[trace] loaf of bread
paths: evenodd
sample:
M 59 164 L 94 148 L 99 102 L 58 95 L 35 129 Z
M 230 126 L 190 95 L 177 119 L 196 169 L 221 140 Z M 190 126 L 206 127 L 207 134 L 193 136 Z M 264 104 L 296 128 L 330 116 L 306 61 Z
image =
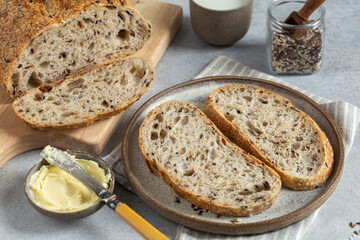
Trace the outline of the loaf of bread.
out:
M 142 124 L 139 131 L 139 143 L 142 155 L 151 171 L 161 177 L 165 182 L 171 186 L 175 193 L 197 206 L 207 209 L 216 214 L 235 216 L 247 216 L 259 213 L 265 210 L 273 204 L 281 189 L 281 182 L 277 173 L 253 156 L 245 152 L 226 138 L 206 116 L 206 115 L 194 106 L 188 103 L 179 101 L 169 101 L 158 106 L 149 112 Z
M 130 106 L 133 102 L 137 101 L 148 88 L 152 82 L 154 73 L 154 69 L 149 61 L 141 59 L 125 59 L 109 64 L 94 67 L 78 74 L 69 77 L 31 90 L 14 100 L 13 104 L 13 108 L 16 114 L 23 120 L 33 127 L 40 129 L 52 129 L 71 128 L 89 125 L 96 120 L 100 120 L 118 113 Z
M 35 87 L 53 82 L 98 64 L 131 54 L 142 47 L 151 34 L 151 25 L 125 0 L 9 0 L 1 0 L 0 5 L 0 81 L 10 95 L 15 98 Z
M 281 178 L 283 185 L 295 190 L 305 190 L 312 189 L 323 184 L 330 175 L 333 167 L 333 150 L 325 134 L 313 120 L 306 114 L 300 110 L 293 107 L 290 101 L 270 91 L 250 85 L 231 85 L 218 88 L 209 95 L 205 102 L 204 111 L 211 120 L 218 126 L 221 131 L 243 149 L 255 156 L 277 171 Z

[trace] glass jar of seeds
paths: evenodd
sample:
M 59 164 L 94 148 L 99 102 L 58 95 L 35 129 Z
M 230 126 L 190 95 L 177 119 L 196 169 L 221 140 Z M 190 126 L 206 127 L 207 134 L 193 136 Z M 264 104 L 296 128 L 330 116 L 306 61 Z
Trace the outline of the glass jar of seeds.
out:
M 325 26 L 324 20 L 325 10 L 323 6 L 321 6 L 310 16 L 307 25 L 295 25 L 284 23 L 285 19 L 294 11 L 298 11 L 302 8 L 306 1 L 295 1 L 275 0 L 268 7 L 267 14 L 268 12 L 267 35 L 267 52 L 270 68 L 273 73 L 282 74 L 310 74 L 316 72 L 321 68 L 323 57 L 324 36 Z

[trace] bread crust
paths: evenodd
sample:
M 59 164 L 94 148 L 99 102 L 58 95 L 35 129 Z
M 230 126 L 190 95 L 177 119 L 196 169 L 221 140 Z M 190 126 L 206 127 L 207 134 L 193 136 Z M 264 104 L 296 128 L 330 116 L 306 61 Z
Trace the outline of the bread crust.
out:
M 332 146 L 325 134 L 315 122 L 306 114 L 292 105 L 291 101 L 283 97 L 265 89 L 261 89 L 263 91 L 275 96 L 283 101 L 288 101 L 288 107 L 301 114 L 305 118 L 312 123 L 313 126 L 319 134 L 321 141 L 321 145 L 324 150 L 323 153 L 321 166 L 313 177 L 303 178 L 296 177 L 277 167 L 273 164 L 274 160 L 267 158 L 262 152 L 257 149 L 247 136 L 241 134 L 237 128 L 217 110 L 214 103 L 211 99 L 211 96 L 217 92 L 228 88 L 240 86 L 247 87 L 252 87 L 259 90 L 260 88 L 250 85 L 227 85 L 219 88 L 210 93 L 205 102 L 204 107 L 204 112 L 215 124 L 221 131 L 241 148 L 247 152 L 255 156 L 272 168 L 280 175 L 283 185 L 294 190 L 307 190 L 315 188 L 323 184 L 329 177 L 332 171 L 334 158 Z
M 152 83 L 154 76 L 154 68 L 152 64 L 151 64 L 149 59 L 148 63 L 150 67 L 151 76 L 151 80 L 147 86 L 137 95 L 120 107 L 114 109 L 109 111 L 100 112 L 85 120 L 70 123 L 66 124 L 58 124 L 48 125 L 31 122 L 24 118 L 22 114 L 20 114 L 15 106 L 16 104 L 16 99 L 13 103 L 12 106 L 17 116 L 22 120 L 32 127 L 41 130 L 50 130 L 54 129 L 58 130 L 75 128 L 87 126 L 97 121 L 102 120 L 107 118 L 118 114 L 125 110 L 135 102 L 140 99 L 140 98 L 148 89 Z M 124 59 L 119 59 L 116 61 L 106 62 L 101 65 L 97 65 L 83 71 L 79 73 L 72 75 L 49 84 L 40 86 L 36 88 L 30 90 L 25 94 L 33 92 L 39 89 L 43 90 L 52 89 L 52 87 L 59 85 L 63 82 L 68 79 L 75 78 L 82 75 L 95 70 L 96 69 L 104 67 L 112 64 L 116 64 L 120 61 L 127 61 Z
M 97 6 L 107 6 L 112 5 L 117 7 L 118 6 L 128 7 L 136 11 L 132 6 L 128 0 L 75 0 L 77 1 L 71 0 L 45 0 L 47 1 L 39 0 L 31 0 L 33 1 L 28 0 L 32 7 L 36 9 L 40 9 L 45 12 L 51 18 L 58 22 L 62 22 L 67 20 L 71 18 L 78 13 Z
M 13 68 L 18 56 L 34 37 L 38 36 L 42 32 L 56 23 L 53 19 L 49 18 L 45 12 L 41 10 L 33 8 L 26 0 L 6 0 L 4 1 L 0 1 L 0 40 L 1 44 L 0 49 L 0 84 L 6 89 L 10 96 L 13 96 L 13 93 L 9 91 L 8 85 Z
M 147 153 L 144 147 L 144 143 L 145 139 L 142 133 L 145 125 L 150 115 L 157 114 L 158 107 L 149 112 L 142 123 L 139 130 L 139 144 L 142 156 L 151 172 L 152 172 L 162 178 L 173 190 L 176 194 L 197 206 L 208 210 L 216 214 L 231 216 L 250 216 L 264 211 L 272 205 L 273 205 L 281 189 L 281 183 L 279 175 L 272 169 L 255 157 L 249 154 L 230 141 L 215 125 L 204 113 L 194 106 L 186 102 L 173 100 L 162 104 L 163 105 L 170 105 L 174 103 L 182 103 L 194 110 L 203 117 L 207 125 L 210 125 L 219 136 L 226 141 L 226 145 L 228 144 L 235 148 L 237 152 L 243 156 L 253 164 L 260 168 L 265 169 L 276 179 L 276 187 L 274 195 L 266 201 L 262 203 L 254 204 L 250 209 L 243 206 L 239 207 L 235 207 L 218 204 L 203 196 L 199 196 L 178 184 L 176 179 L 171 178 L 165 168 L 156 164 L 156 159 L 153 159 L 145 154 Z
M 45 1 L 39 0 L 5 0 L 0 2 L 0 42 L 2 43 L 0 47 L 0 82 L 7 92 L 12 98 L 16 98 L 15 87 L 11 86 L 11 76 L 18 58 L 35 37 L 42 35 L 44 31 L 56 26 L 70 19 L 75 15 L 83 11 L 100 6 L 104 6 L 123 7 L 141 16 L 137 10 L 126 0 L 50 0 Z M 143 20 L 148 23 L 148 27 L 151 29 L 149 21 Z

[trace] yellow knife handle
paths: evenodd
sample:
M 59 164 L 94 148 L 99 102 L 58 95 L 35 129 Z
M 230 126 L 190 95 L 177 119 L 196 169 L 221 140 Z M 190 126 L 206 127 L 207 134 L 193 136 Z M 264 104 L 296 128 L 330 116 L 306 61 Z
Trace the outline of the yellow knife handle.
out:
M 116 206 L 115 211 L 118 216 L 119 216 L 144 238 L 148 240 L 152 240 L 154 239 L 159 240 L 163 240 L 167 239 L 168 240 L 168 238 L 159 231 L 139 215 L 124 203 L 121 203 Z

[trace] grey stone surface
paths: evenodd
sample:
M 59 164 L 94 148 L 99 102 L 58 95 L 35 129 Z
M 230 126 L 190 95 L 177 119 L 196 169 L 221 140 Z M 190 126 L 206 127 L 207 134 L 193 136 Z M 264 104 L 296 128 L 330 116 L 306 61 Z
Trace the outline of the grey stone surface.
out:
M 41 215 L 33 209 L 27 201 L 23 189 L 23 183 L 26 173 L 40 158 L 40 150 L 34 150 L 19 155 L 7 162 L 0 170 L 0 239 L 142 239 L 139 235 L 128 226 L 108 208 L 104 207 L 93 215 L 84 219 L 66 222 L 54 220 Z M 166 1 L 183 6 L 184 16 L 183 24 L 170 46 L 157 66 L 155 80 L 148 92 L 136 103 L 129 109 L 118 129 L 114 134 L 102 155 L 104 155 L 116 145 L 120 143 L 123 131 L 132 115 L 141 104 L 155 94 L 173 85 L 189 80 L 199 72 L 214 58 L 220 55 L 225 55 L 261 71 L 269 73 L 265 51 L 266 7 L 269 1 L 255 0 L 252 22 L 249 31 L 243 39 L 231 46 L 223 47 L 217 47 L 209 45 L 199 39 L 193 31 L 191 26 L 188 2 L 183 0 Z M 302 76 L 280 76 L 281 79 L 321 96 L 334 100 L 344 100 L 360 107 L 360 40 L 360 30 L 357 26 L 360 21 L 360 16 L 357 11 L 360 7 L 360 2 L 356 0 L 343 1 L 329 1 L 325 2 L 326 14 L 326 37 L 323 66 L 320 71 L 312 75 Z M 323 206 L 317 218 L 303 239 L 348 239 L 354 230 L 360 230 L 360 225 L 353 229 L 349 227 L 349 222 L 360 222 L 359 208 L 360 190 L 359 186 L 360 178 L 360 162 L 357 158 L 360 154 L 360 134 L 358 130 L 354 144 L 346 160 L 342 178 L 335 192 Z M 164 218 L 149 208 L 137 197 L 118 185 L 115 190 L 122 200 L 170 238 L 174 238 L 178 225 Z M 353 239 L 360 239 L 358 235 Z

